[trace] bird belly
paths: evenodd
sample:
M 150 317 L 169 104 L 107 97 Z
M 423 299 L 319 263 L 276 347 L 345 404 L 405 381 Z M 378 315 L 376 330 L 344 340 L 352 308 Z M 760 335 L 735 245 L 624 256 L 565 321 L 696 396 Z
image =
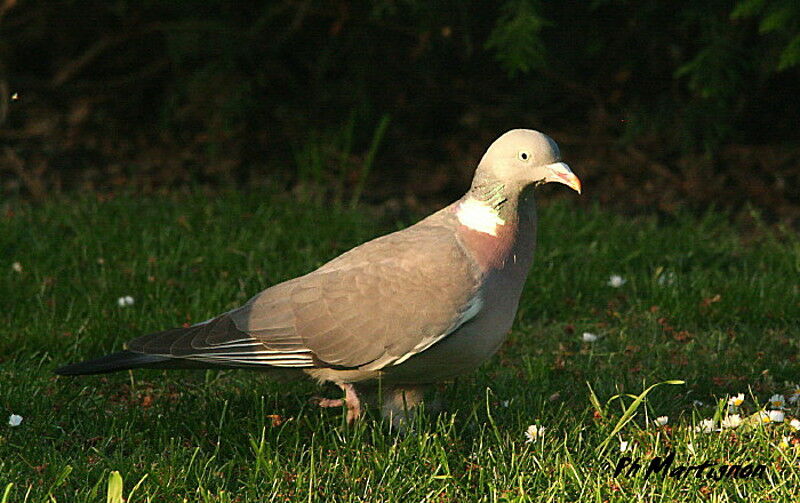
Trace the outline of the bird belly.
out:
M 482 331 L 477 325 L 467 324 L 444 339 L 423 352 L 412 357 L 401 364 L 384 369 L 383 377 L 387 382 L 400 383 L 431 383 L 449 379 L 473 371 L 489 358 L 498 350 L 505 338 L 509 327 L 487 327 Z
M 498 350 L 506 338 L 513 321 L 517 306 L 516 300 L 512 305 L 496 306 L 492 309 L 485 309 L 477 316 L 431 347 L 398 365 L 385 368 L 383 377 L 387 382 L 408 383 L 430 383 L 450 379 L 475 370 Z
M 494 354 L 500 348 L 512 326 L 517 310 L 520 297 L 530 265 L 531 257 L 526 253 L 520 261 L 508 263 L 503 270 L 497 271 L 486 278 L 481 296 L 484 300 L 481 310 L 476 316 L 443 339 L 427 349 L 398 365 L 384 368 L 383 378 L 389 382 L 408 383 L 430 383 L 449 379 L 473 371 Z

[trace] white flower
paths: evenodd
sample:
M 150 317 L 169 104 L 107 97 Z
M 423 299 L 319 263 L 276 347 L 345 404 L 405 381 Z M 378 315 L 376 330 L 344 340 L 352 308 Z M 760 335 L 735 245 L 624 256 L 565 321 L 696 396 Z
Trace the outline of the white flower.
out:
M 13 271 L 17 273 L 21 273 L 23 270 L 22 264 L 20 262 L 16 262 L 16 261 L 12 263 L 11 267 Z
M 792 437 L 788 436 L 782 436 L 782 439 L 780 443 L 779 442 L 779 447 L 783 448 L 787 448 L 791 445 Z
M 772 410 L 768 411 L 761 411 L 757 414 L 762 423 L 772 423 L 770 422 L 780 423 L 784 421 L 785 415 L 783 411 L 779 410 Z
M 732 414 L 725 417 L 721 422 L 721 428 L 735 428 L 739 426 L 742 422 L 740 414 Z
M 620 441 L 620 452 L 625 452 L 632 451 L 633 447 L 629 445 L 629 441 Z
M 778 394 L 774 394 L 769 400 L 770 404 L 773 408 L 778 409 L 782 408 L 785 404 L 785 399 L 784 395 Z
M 125 296 L 118 298 L 117 302 L 120 307 L 125 307 L 133 305 L 135 301 L 134 302 L 134 298 L 131 296 Z
M 658 276 L 657 282 L 659 286 L 668 286 L 674 284 L 676 278 L 676 274 L 672 271 L 665 271 Z
M 733 407 L 737 407 L 741 405 L 743 403 L 744 399 L 745 398 L 743 393 L 738 393 L 738 395 L 731 397 L 728 401 L 728 405 Z
M 706 419 L 701 421 L 700 425 L 696 426 L 695 429 L 696 432 L 709 433 L 715 431 L 715 423 L 713 419 Z
M 770 410 L 767 414 L 768 419 L 772 422 L 779 423 L 783 422 L 785 418 L 785 415 L 783 411 L 779 410 Z
M 794 430 L 800 430 L 800 420 L 796 419 L 792 419 L 789 424 Z
M 625 284 L 627 280 L 622 277 L 623 276 L 615 275 L 611 275 L 609 278 L 607 285 L 610 286 L 614 288 L 618 288 Z
M 535 424 L 533 424 L 528 426 L 527 430 L 525 431 L 526 443 L 530 443 L 534 441 L 539 437 L 544 435 L 545 427 Z
M 8 425 L 12 427 L 16 427 L 20 425 L 23 420 L 23 417 L 19 415 L 15 414 L 11 414 L 8 419 Z
M 504 400 L 500 402 L 500 405 L 505 408 L 508 408 L 509 406 L 510 401 L 508 400 Z
M 667 424 L 669 419 L 668 416 L 658 416 L 654 421 L 655 425 L 659 427 L 664 426 Z
M 582 334 L 582 338 L 583 342 L 591 343 L 597 341 L 598 337 L 597 335 L 589 332 L 585 332 Z
M 693 405 L 696 407 L 703 407 L 705 404 L 701 401 L 697 400 L 693 400 Z

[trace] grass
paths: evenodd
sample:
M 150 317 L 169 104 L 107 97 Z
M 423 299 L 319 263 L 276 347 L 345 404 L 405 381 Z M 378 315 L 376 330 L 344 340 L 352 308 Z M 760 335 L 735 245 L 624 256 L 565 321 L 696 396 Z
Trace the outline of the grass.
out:
M 214 197 L 71 199 L 34 207 L 18 202 L 0 217 L 0 299 L 0 502 L 181 501 L 250 502 L 287 501 L 716 501 L 794 501 L 800 477 L 800 446 L 780 446 L 783 436 L 799 437 L 788 424 L 759 424 L 716 433 L 695 432 L 700 420 L 717 416 L 727 395 L 745 392 L 742 414 L 755 413 L 773 393 L 788 393 L 798 380 L 800 240 L 790 232 L 772 231 L 757 224 L 745 232 L 716 213 L 663 220 L 623 217 L 561 204 L 541 209 L 539 250 L 512 334 L 499 353 L 480 370 L 440 389 L 449 411 L 435 418 L 418 417 L 414 435 L 396 436 L 376 416 L 349 429 L 339 411 L 316 409 L 307 400 L 317 389 L 311 382 L 273 382 L 264 375 L 242 371 L 141 371 L 75 379 L 53 377 L 54 366 L 116 349 L 137 334 L 201 320 L 240 304 L 262 288 L 308 271 L 356 244 L 395 227 L 354 211 L 324 210 L 272 196 L 230 194 Z M 643 472 L 613 476 L 623 439 L 644 462 L 674 450 L 676 464 L 759 463 L 767 466 L 765 479 L 649 478 Z M 547 428 L 542 436 L 527 444 L 524 431 L 533 422 Z M 4 419 L 11 413 L 24 417 L 21 425 L 10 428 Z M 613 273 L 627 280 L 619 289 L 606 284 Z M 655 428 L 653 417 L 669 415 L 669 425 Z M 117 299 L 130 294 L 135 305 L 119 308 Z M 660 385 L 641 395 L 650 385 L 677 379 L 686 384 Z M 595 343 L 582 342 L 583 331 L 600 336 Z

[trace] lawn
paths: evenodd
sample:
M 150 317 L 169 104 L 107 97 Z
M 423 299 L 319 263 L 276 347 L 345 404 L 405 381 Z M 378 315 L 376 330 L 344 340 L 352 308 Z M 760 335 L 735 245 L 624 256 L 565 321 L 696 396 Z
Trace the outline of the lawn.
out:
M 499 353 L 476 373 L 440 387 L 447 411 L 436 417 L 417 417 L 411 434 L 393 434 L 373 411 L 363 423 L 346 428 L 342 411 L 317 409 L 308 399 L 320 390 L 311 382 L 274 382 L 261 374 L 242 371 L 141 371 L 76 378 L 55 378 L 53 367 L 120 348 L 124 341 L 142 333 L 195 322 L 239 305 L 261 289 L 310 270 L 364 240 L 409 224 L 352 211 L 323 209 L 278 196 L 230 193 L 211 196 L 75 198 L 39 205 L 8 203 L 0 224 L 0 502 L 96 502 L 122 494 L 130 502 L 198 501 L 231 502 L 308 501 L 597 501 L 795 501 L 800 478 L 800 434 L 789 423 L 799 409 L 788 400 L 800 379 L 797 359 L 800 342 L 800 241 L 794 231 L 769 228 L 755 216 L 746 223 L 732 224 L 726 216 L 626 217 L 565 204 L 541 208 L 538 254 L 511 335 Z M 763 477 L 711 479 L 693 471 L 645 476 L 645 470 L 614 474 L 615 467 L 627 455 L 643 464 L 674 451 L 674 467 L 703 464 L 764 465 Z M 788 398 L 783 423 L 751 420 L 776 392 Z M 731 418 L 733 412 L 745 419 L 741 427 L 703 432 L 702 420 Z M 741 392 L 745 401 L 728 415 L 727 399 Z M 532 423 L 545 429 L 529 443 L 525 432 Z M 16 427 L 7 423 L 12 413 L 23 419 Z M 120 307 L 118 299 L 128 296 L 134 304 Z M 668 416 L 666 426 L 653 423 L 657 416 Z

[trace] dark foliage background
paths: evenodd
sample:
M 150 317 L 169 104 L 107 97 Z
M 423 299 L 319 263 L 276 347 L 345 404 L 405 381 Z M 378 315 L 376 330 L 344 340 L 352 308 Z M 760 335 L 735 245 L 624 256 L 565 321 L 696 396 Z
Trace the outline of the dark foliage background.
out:
M 506 129 L 531 126 L 559 140 L 566 159 L 585 182 L 588 198 L 631 211 L 673 211 L 682 206 L 742 208 L 748 203 L 773 221 L 796 222 L 800 219 L 800 2 L 793 0 L 628 1 L 624 0 L 565 1 L 507 0 L 492 2 L 381 0 L 373 2 L 302 0 L 259 2 L 184 1 L 0 0 L 0 178 L 3 194 L 42 198 L 59 191 L 147 191 L 194 186 L 222 187 L 271 184 L 304 197 L 347 202 L 397 200 L 408 204 L 446 200 L 463 192 L 477 159 L 490 141 Z

